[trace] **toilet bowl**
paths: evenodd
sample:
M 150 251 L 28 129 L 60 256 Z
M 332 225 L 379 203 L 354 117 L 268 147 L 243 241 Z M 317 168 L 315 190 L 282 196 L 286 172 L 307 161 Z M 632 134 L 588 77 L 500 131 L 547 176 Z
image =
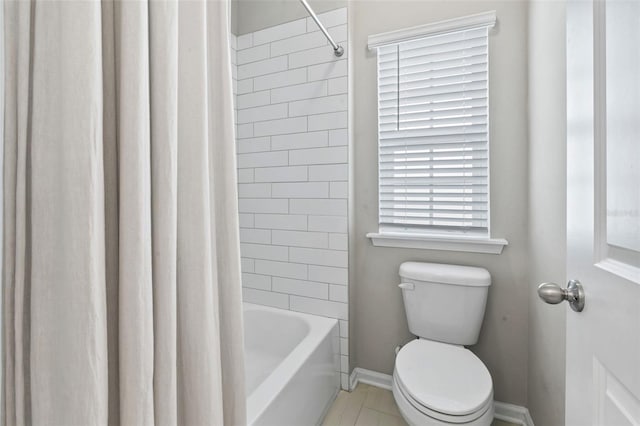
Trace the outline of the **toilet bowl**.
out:
M 479 358 L 463 345 L 476 344 L 485 308 L 490 276 L 486 269 L 452 265 L 408 262 L 401 265 L 400 271 L 402 292 L 410 331 L 419 338 L 403 346 L 397 354 L 393 376 L 392 391 L 400 412 L 409 425 L 457 425 L 490 426 L 494 414 L 492 381 L 489 371 Z
M 411 342 L 403 347 L 398 354 L 393 375 L 392 390 L 399 409 L 407 422 L 412 425 L 451 425 L 456 424 L 480 426 L 490 425 L 493 418 L 493 396 L 491 376 L 482 362 L 470 351 L 464 347 L 420 339 Z

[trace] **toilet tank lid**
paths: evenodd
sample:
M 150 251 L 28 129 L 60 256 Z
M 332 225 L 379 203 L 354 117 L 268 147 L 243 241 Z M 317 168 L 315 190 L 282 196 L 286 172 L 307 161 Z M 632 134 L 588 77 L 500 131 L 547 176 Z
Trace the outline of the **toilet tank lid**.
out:
M 491 277 L 488 271 L 484 268 L 445 264 L 418 262 L 403 262 L 400 267 L 399 273 L 402 278 L 413 279 L 413 280 L 465 286 L 476 286 L 481 287 L 490 286 L 491 282 Z

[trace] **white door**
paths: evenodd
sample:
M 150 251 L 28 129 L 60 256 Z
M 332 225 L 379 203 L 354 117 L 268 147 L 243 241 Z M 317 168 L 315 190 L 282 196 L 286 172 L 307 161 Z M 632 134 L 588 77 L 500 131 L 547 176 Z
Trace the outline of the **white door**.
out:
M 569 0 L 567 7 L 567 100 L 568 165 L 567 184 L 568 279 L 581 281 L 585 291 L 586 303 L 582 313 L 567 310 L 566 393 L 566 426 L 602 425 L 607 426 L 640 425 L 640 0 Z

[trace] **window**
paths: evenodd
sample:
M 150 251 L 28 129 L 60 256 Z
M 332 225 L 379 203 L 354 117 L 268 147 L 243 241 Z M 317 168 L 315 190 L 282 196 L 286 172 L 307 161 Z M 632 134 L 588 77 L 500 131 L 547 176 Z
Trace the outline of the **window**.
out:
M 379 189 L 379 235 L 427 236 L 441 238 L 489 239 L 489 160 L 488 31 L 495 21 L 495 13 L 488 13 L 370 37 L 369 46 L 377 50 L 378 89 Z

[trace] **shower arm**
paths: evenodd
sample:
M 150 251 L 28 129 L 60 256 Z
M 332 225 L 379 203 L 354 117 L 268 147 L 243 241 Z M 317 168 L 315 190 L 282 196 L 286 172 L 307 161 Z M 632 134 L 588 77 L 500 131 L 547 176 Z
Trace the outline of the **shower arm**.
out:
M 344 51 L 343 47 L 335 43 L 335 42 L 324 26 L 320 21 L 317 16 L 308 3 L 307 0 L 300 0 L 300 1 L 319 28 L 323 33 L 333 48 L 335 56 L 340 57 L 343 55 Z

